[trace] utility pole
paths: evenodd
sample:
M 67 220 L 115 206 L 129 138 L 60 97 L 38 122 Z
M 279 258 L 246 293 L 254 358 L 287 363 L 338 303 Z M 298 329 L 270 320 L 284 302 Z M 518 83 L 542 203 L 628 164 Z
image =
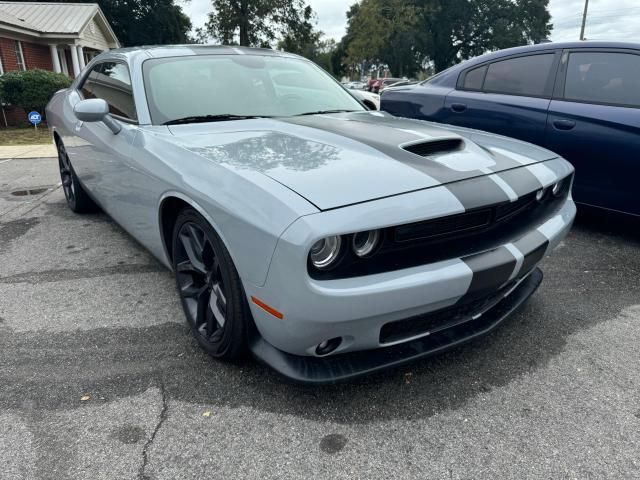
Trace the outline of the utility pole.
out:
M 584 12 L 583 13 L 582 23 L 580 35 L 580 39 L 581 41 L 585 40 L 584 35 L 586 21 L 588 8 L 588 4 L 589 0 L 585 0 Z

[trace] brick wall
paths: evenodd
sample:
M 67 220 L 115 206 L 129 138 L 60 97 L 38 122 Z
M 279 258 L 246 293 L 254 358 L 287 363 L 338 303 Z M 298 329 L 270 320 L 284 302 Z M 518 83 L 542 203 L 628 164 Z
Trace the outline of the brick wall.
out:
M 22 49 L 25 62 L 27 69 L 38 69 L 53 70 L 53 66 L 49 46 L 22 41 Z M 0 38 L 0 56 L 2 59 L 2 65 L 5 72 L 18 69 L 16 52 L 15 51 L 15 40 L 7 38 Z
M 53 65 L 49 46 L 45 45 L 22 42 L 23 53 L 27 69 L 41 69 L 53 71 Z
M 5 117 L 3 117 L 0 111 L 0 129 L 5 127 L 4 121 L 6 116 L 7 124 L 9 126 L 26 126 L 30 125 L 27 118 L 27 114 L 22 108 L 10 106 L 4 106 Z
M 2 61 L 2 65 L 5 72 L 16 70 L 18 69 L 17 64 L 17 58 L 15 52 L 15 40 L 6 38 L 0 38 L 0 54 Z

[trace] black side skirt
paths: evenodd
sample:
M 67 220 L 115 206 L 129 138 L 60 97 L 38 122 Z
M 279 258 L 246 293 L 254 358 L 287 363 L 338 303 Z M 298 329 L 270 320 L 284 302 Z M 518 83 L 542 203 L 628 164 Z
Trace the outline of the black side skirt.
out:
M 290 354 L 277 349 L 264 340 L 260 335 L 256 334 L 250 342 L 250 350 L 259 361 L 270 367 L 290 381 L 297 383 L 321 385 L 344 381 L 390 368 L 398 367 L 425 357 L 442 352 L 487 334 L 525 302 L 536 290 L 542 281 L 543 275 L 540 269 L 536 268 L 507 296 L 477 319 L 473 319 L 437 333 L 396 345 L 370 350 L 353 352 L 324 357 L 299 356 Z

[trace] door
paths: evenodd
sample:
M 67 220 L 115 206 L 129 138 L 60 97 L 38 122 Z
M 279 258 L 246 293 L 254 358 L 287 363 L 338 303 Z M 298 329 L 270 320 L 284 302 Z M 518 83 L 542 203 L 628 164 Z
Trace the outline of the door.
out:
M 548 108 L 553 88 L 553 83 L 560 54 L 554 50 L 508 58 L 477 66 L 461 73 L 456 89 L 447 95 L 444 108 L 439 120 L 446 123 L 483 130 L 504 135 L 539 144 L 543 142 Z
M 640 175 L 640 51 L 626 50 L 598 50 L 582 48 L 565 52 L 559 74 L 559 81 L 549 111 L 545 142 L 546 146 L 571 162 L 575 166 L 574 197 L 579 202 L 640 215 L 640 195 L 636 189 Z
M 118 205 L 123 186 L 124 173 L 133 141 L 138 130 L 137 121 L 130 76 L 127 66 L 123 62 L 107 61 L 95 65 L 85 79 L 78 92 L 78 100 L 93 98 L 100 98 L 105 100 L 109 106 L 110 113 L 123 129 L 116 135 L 103 122 L 86 122 L 76 121 L 74 132 L 76 138 L 72 147 L 68 149 L 73 167 L 81 182 L 89 192 L 110 215 L 120 222 L 122 215 Z

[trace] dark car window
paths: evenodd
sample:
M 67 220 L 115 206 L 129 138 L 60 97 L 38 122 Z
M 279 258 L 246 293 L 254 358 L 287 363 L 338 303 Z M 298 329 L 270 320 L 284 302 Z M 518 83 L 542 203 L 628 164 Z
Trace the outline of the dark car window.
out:
M 129 120 L 136 120 L 137 118 L 133 95 L 130 75 L 127 66 L 121 63 L 115 62 L 106 62 L 97 65 L 91 72 L 85 81 L 81 90 L 84 98 L 100 98 L 105 100 L 109 106 L 110 113 Z
M 81 92 L 84 99 L 97 98 L 93 92 L 93 91 L 99 71 L 103 64 L 99 64 L 94 66 L 89 74 L 86 78 L 81 88 Z
M 547 92 L 547 81 L 553 65 L 554 54 L 539 54 L 500 61 L 490 64 L 487 71 L 484 83 L 483 90 L 492 92 L 526 96 L 546 96 Z
M 567 69 L 564 97 L 568 100 L 634 106 L 640 106 L 640 56 L 632 54 L 607 52 L 576 52 L 570 54 Z
M 487 67 L 486 65 L 471 70 L 467 72 L 464 79 L 463 88 L 470 90 L 481 90 L 483 83 Z

